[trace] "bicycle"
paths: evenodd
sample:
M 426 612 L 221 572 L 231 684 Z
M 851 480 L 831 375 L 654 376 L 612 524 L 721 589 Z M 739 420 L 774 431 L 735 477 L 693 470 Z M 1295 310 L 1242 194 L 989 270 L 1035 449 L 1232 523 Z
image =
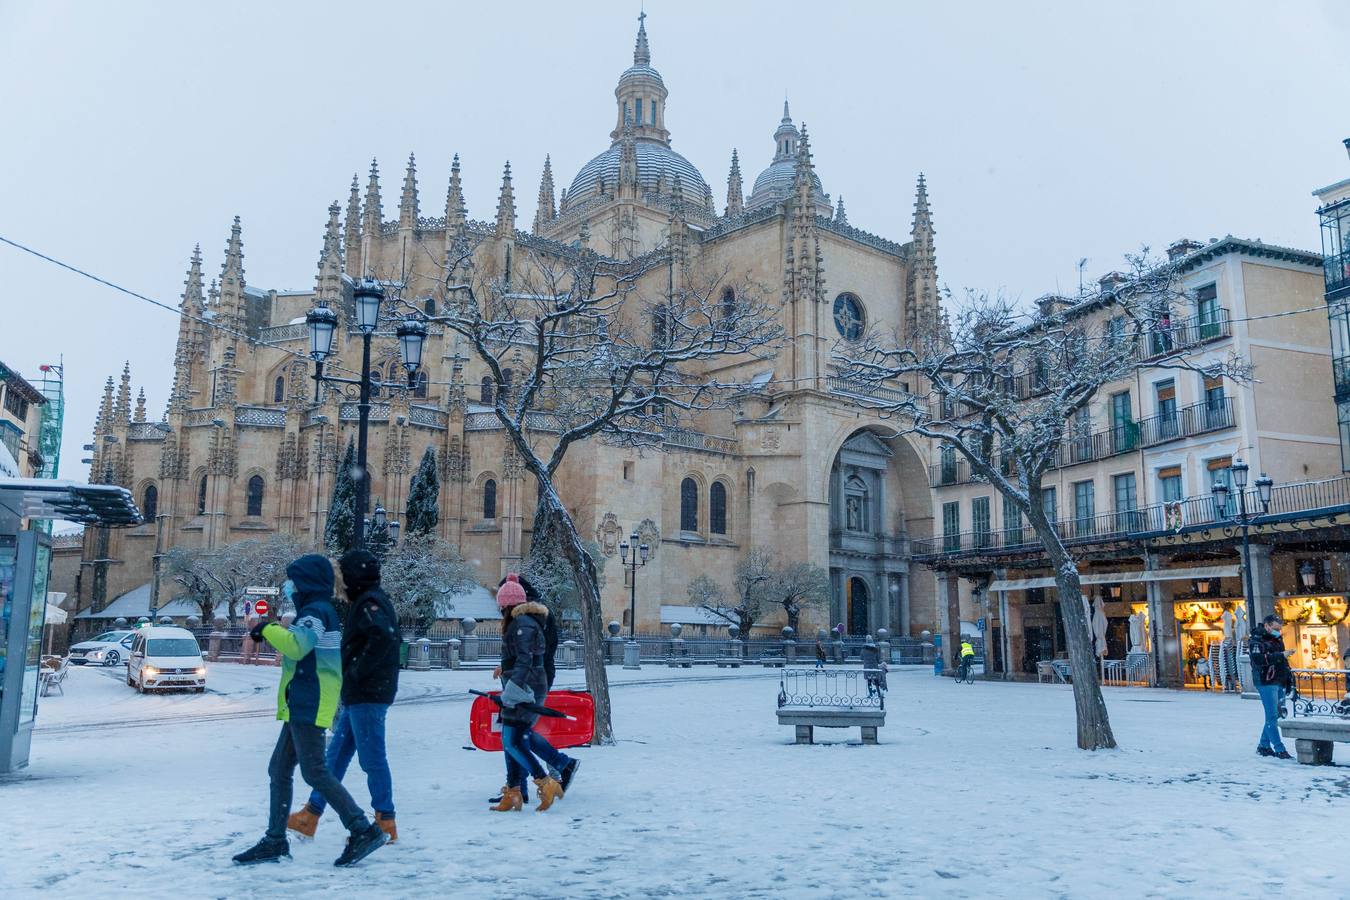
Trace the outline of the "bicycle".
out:
M 969 662 L 963 662 L 960 666 L 957 673 L 957 683 L 962 683 L 973 684 L 974 680 L 973 665 Z

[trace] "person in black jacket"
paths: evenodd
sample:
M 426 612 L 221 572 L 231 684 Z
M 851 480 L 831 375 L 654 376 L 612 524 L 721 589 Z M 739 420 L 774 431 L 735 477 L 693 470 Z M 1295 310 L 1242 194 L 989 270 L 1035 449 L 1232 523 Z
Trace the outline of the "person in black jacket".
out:
M 544 660 L 546 645 L 545 631 L 550 610 L 543 603 L 529 601 L 517 574 L 511 573 L 497 591 L 497 602 L 506 623 L 503 633 L 500 675 L 502 681 L 500 721 L 502 728 L 503 749 L 520 768 L 510 772 L 499 803 L 491 809 L 498 811 L 520 810 L 523 805 L 522 791 L 525 772 L 533 777 L 540 800 L 537 811 L 545 811 L 564 794 L 561 784 L 546 772 L 529 747 L 527 737 L 538 715 L 522 708 L 521 704 L 542 704 L 547 697 L 548 685 Z
M 341 640 L 342 679 L 341 704 L 326 754 L 325 764 L 340 782 L 355 754 L 366 776 L 376 820 L 392 844 L 397 838 L 391 774 L 386 755 L 385 726 L 387 712 L 397 693 L 401 636 L 394 604 L 380 586 L 380 561 L 367 550 L 351 550 L 338 561 L 348 599 L 348 612 Z M 306 805 L 288 819 L 288 828 L 302 836 L 313 837 L 326 804 L 318 791 L 312 793 Z
M 1254 684 L 1260 696 L 1264 713 L 1264 723 L 1257 749 L 1259 755 L 1288 759 L 1292 758 L 1283 745 L 1278 726 L 1282 692 L 1293 688 L 1293 679 L 1281 633 L 1283 623 L 1277 615 L 1267 615 L 1249 638 L 1249 654 Z
M 579 768 L 580 761 L 554 748 L 545 737 L 531 728 L 525 736 L 526 745 L 547 767 L 551 776 L 559 781 L 564 793 L 568 790 Z M 556 675 L 556 665 L 555 658 L 559 640 L 557 624 L 554 616 L 548 615 L 543 619 L 545 644 L 543 662 L 547 684 L 546 691 L 551 691 Z M 505 754 L 507 785 L 521 784 L 522 802 L 528 803 L 528 790 L 523 777 L 523 770 L 510 754 Z M 524 591 L 527 602 L 542 604 L 542 598 L 532 583 L 522 575 L 516 578 Z M 499 665 L 494 672 L 494 678 L 501 678 L 503 668 Z M 502 659 L 506 660 L 510 650 L 504 647 Z M 500 803 L 501 797 L 496 795 L 489 802 Z M 498 584 L 499 588 L 507 582 L 505 578 Z

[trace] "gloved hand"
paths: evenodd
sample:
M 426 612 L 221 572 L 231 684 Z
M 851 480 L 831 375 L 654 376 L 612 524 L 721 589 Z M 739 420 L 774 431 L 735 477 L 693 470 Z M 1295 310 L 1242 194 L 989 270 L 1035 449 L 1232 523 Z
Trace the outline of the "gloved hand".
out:
M 264 639 L 262 634 L 263 630 L 269 622 L 265 619 L 261 619 L 249 631 L 250 638 L 256 642 L 262 642 Z

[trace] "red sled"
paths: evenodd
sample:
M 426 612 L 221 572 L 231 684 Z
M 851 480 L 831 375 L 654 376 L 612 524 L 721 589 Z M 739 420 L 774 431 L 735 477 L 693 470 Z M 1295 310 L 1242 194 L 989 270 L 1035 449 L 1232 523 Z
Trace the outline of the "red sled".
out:
M 532 728 L 543 737 L 556 748 L 562 749 L 590 744 L 593 738 L 594 724 L 594 706 L 592 696 L 586 691 L 559 690 L 549 692 L 543 705 L 572 717 L 568 719 L 541 716 Z M 500 707 L 486 696 L 477 696 L 471 706 L 470 721 L 470 736 L 472 744 L 479 750 L 497 752 L 503 750 L 499 717 Z M 501 692 L 491 692 L 494 697 Z

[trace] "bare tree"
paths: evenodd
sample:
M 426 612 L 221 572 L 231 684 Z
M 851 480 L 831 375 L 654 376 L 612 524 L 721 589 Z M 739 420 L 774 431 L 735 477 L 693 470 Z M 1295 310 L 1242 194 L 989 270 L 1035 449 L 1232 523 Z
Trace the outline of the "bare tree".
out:
M 753 626 L 777 606 L 776 594 L 771 588 L 777 574 L 773 552 L 765 547 L 754 546 L 737 562 L 734 580 L 736 603 L 728 606 L 720 588 L 704 575 L 694 579 L 689 588 L 690 597 L 697 602 L 695 586 L 704 599 L 700 604 L 702 608 L 739 628 L 742 639 L 748 639 Z M 709 583 L 716 591 L 709 589 Z
M 185 597 L 198 605 L 202 622 L 209 625 L 214 619 L 216 606 L 216 584 L 207 577 L 206 570 L 210 563 L 205 551 L 198 548 L 175 546 L 164 555 L 164 570 L 173 582 L 183 589 Z
M 767 593 L 785 612 L 788 624 L 796 633 L 799 629 L 800 618 L 803 612 L 814 612 L 824 610 L 832 593 L 828 572 L 821 567 L 805 562 L 791 562 L 779 567 L 775 567 L 766 588 Z
M 390 598 L 400 619 L 411 620 L 418 636 L 424 636 L 434 621 L 449 611 L 445 597 L 473 585 L 472 569 L 452 546 L 432 533 L 407 534 L 384 558 L 381 573 L 381 585 Z
M 533 533 L 553 533 L 562 554 L 574 572 L 580 600 L 587 684 L 595 700 L 596 743 L 613 743 L 597 567 L 553 481 L 572 447 L 593 439 L 625 446 L 660 448 L 680 423 L 729 401 L 729 390 L 705 375 L 709 367 L 774 355 L 781 333 L 776 306 L 753 283 L 730 284 L 725 272 L 703 273 L 686 266 L 680 240 L 674 245 L 625 262 L 603 259 L 591 251 L 554 244 L 538 252 L 522 242 L 516 245 L 516 263 L 506 272 L 464 240 L 445 266 L 443 314 L 426 318 L 459 335 L 492 384 L 494 413 L 508 441 L 507 472 L 526 470 L 536 478 L 540 492 Z M 408 311 L 421 312 L 416 296 L 399 296 Z
M 214 617 L 217 603 L 227 602 L 227 615 L 231 622 L 236 621 L 244 589 L 251 586 L 277 587 L 284 583 L 286 566 L 303 552 L 303 545 L 290 536 L 278 534 L 261 539 L 240 541 L 212 549 L 183 547 L 172 548 L 166 555 L 165 562 L 169 575 L 201 609 L 203 621 L 209 623 Z
M 1047 301 L 1036 315 L 1025 315 L 1006 299 L 971 293 L 949 327 L 927 329 L 909 346 L 900 346 L 894 335 L 869 334 L 862 343 L 835 350 L 847 375 L 872 388 L 904 379 L 920 391 L 904 399 L 867 404 L 896 414 L 909 432 L 940 441 L 946 454 L 960 454 L 977 478 L 990 484 L 1028 520 L 1052 567 L 1066 626 L 1077 718 L 1077 743 L 1084 750 L 1116 746 L 1099 684 L 1089 623 L 1084 611 L 1078 563 L 1065 541 L 1065 523 L 1054 521 L 1043 502 L 1042 480 L 1079 437 L 1070 427 L 1106 386 L 1132 377 L 1139 368 L 1179 368 L 1245 379 L 1249 368 L 1235 357 L 1202 370 L 1188 361 L 1189 336 L 1174 326 L 1174 312 L 1185 299 L 1174 264 L 1150 260 L 1145 253 L 1129 258 L 1130 272 L 1098 293 L 1068 302 Z M 1111 439 L 1133 441 L 1132 424 Z

